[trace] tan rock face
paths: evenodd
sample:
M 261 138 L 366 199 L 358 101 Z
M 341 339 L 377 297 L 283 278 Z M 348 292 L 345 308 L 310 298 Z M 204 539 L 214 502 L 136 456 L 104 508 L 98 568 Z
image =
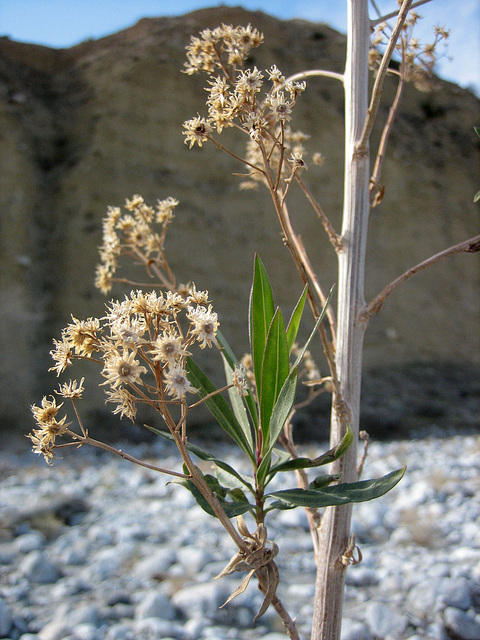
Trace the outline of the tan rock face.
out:
M 326 26 L 297 21 L 282 23 L 263 14 L 223 7 L 175 18 L 143 20 L 129 30 L 61 52 L 0 39 L 0 200 L 0 288 L 3 365 L 0 370 L 0 409 L 2 425 L 27 431 L 32 427 L 28 406 L 53 388 L 57 381 L 47 373 L 51 340 L 71 318 L 102 315 L 103 296 L 92 287 L 102 220 L 108 204 L 122 205 L 126 197 L 140 192 L 149 203 L 172 195 L 181 202 L 166 247 L 179 281 L 193 280 L 199 288 L 208 288 L 224 332 L 240 355 L 247 347 L 246 317 L 254 250 L 260 253 L 272 278 L 278 303 L 289 313 L 301 290 L 266 191 L 239 191 L 239 164 L 208 145 L 190 150 L 183 144 L 182 121 L 205 111 L 204 78 L 182 75 L 185 44 L 201 29 L 222 23 L 251 24 L 265 33 L 265 44 L 253 54 L 252 63 L 262 69 L 276 63 L 285 75 L 318 66 L 341 72 L 346 39 Z M 392 139 L 382 179 L 386 187 L 384 201 L 372 212 L 368 247 L 367 300 L 406 269 L 446 247 L 478 233 L 480 208 L 472 202 L 480 183 L 478 139 L 472 128 L 479 123 L 479 101 L 471 94 L 443 81 L 435 92 L 425 95 L 408 86 Z M 365 367 L 389 372 L 390 386 L 380 388 L 367 376 L 366 414 L 375 420 L 377 401 L 400 427 L 399 408 L 381 402 L 385 394 L 403 397 L 397 382 L 414 380 L 420 397 L 424 377 L 435 390 L 435 371 L 457 371 L 455 379 L 443 383 L 461 395 L 467 382 L 472 412 L 457 423 L 475 424 L 473 396 L 477 403 L 480 354 L 480 264 L 478 255 L 458 255 L 413 278 L 386 303 L 380 315 L 372 321 L 365 342 Z M 336 227 L 340 227 L 342 200 L 342 89 L 334 79 L 311 79 L 298 104 L 292 126 L 310 134 L 309 152 L 321 151 L 327 160 L 322 168 L 310 167 L 305 179 Z M 336 281 L 335 260 L 316 217 L 298 193 L 293 192 L 290 206 L 294 222 L 327 289 Z M 110 424 L 103 394 L 89 385 L 83 411 L 94 421 Z M 241 154 L 245 141 L 227 130 L 223 141 Z M 433 376 L 408 375 L 411 363 L 428 363 Z M 384 119 L 395 87 L 393 81 L 386 87 L 382 114 Z M 205 364 L 214 377 L 218 362 L 211 353 Z M 70 375 L 84 375 L 81 367 Z M 123 297 L 120 288 L 113 295 Z

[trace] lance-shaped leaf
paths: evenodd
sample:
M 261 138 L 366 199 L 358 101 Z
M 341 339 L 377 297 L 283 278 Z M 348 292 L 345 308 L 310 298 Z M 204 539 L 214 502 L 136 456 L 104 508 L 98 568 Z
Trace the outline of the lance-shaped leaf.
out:
M 227 516 L 231 518 L 241 515 L 254 508 L 248 502 L 236 500 L 229 501 L 220 495 L 217 494 L 217 499 L 219 503 L 224 510 Z M 180 484 L 186 488 L 191 492 L 197 503 L 205 512 L 214 517 L 216 517 L 216 515 L 209 503 L 191 480 L 181 480 L 179 481 L 175 481 L 176 484 Z
M 232 372 L 234 371 L 235 367 L 239 362 L 229 344 L 221 332 L 217 331 L 216 337 L 221 349 L 222 354 L 225 360 L 228 364 Z M 247 405 L 251 417 L 256 428 L 258 428 L 258 417 L 257 406 L 251 391 L 248 387 L 248 392 L 244 399 Z
M 236 418 L 243 431 L 251 449 L 254 450 L 254 439 L 250 422 L 246 406 L 244 402 L 244 397 L 240 395 L 237 389 L 233 386 L 228 389 L 228 392 L 231 405 Z M 228 385 L 233 385 L 233 371 L 222 353 L 224 366 L 226 381 Z
M 316 332 L 320 324 L 323 320 L 325 316 L 327 308 L 330 302 L 333 295 L 334 290 L 335 286 L 332 286 L 324 306 L 316 323 L 308 339 L 295 360 L 294 367 L 299 365 Z
M 215 393 L 216 389 L 214 385 L 198 366 L 191 358 L 186 358 L 186 369 L 188 378 L 192 385 L 199 390 L 199 394 L 203 398 L 212 394 L 204 403 L 210 411 L 224 431 L 231 437 L 250 458 L 254 462 L 255 456 L 248 440 L 242 428 L 238 422 L 231 408 L 221 394 Z
M 281 390 L 289 374 L 289 354 L 286 337 L 283 316 L 280 309 L 278 308 L 272 320 L 266 343 L 263 361 L 260 394 L 260 422 L 262 430 L 263 442 L 264 451 L 268 449 L 270 444 L 270 419 Z
M 217 458 L 207 451 L 189 442 L 187 442 L 186 446 L 188 450 L 202 460 L 211 462 L 236 479 L 245 486 L 253 493 L 254 493 L 253 485 L 233 468 L 227 463 Z M 163 437 L 171 442 L 175 442 L 175 440 L 171 433 L 166 431 L 161 430 L 146 424 L 144 424 L 145 427 L 154 433 Z
M 353 432 L 349 426 L 347 432 L 338 445 L 329 450 L 318 457 L 313 459 L 302 457 L 285 461 L 281 460 L 270 469 L 270 475 L 273 475 L 279 472 L 291 471 L 300 469 L 313 468 L 329 464 L 342 457 L 347 451 L 351 445 L 354 437 Z
M 269 430 L 269 440 L 264 442 L 263 459 L 258 469 L 257 476 L 257 481 L 260 486 L 266 486 L 265 480 L 274 476 L 270 473 L 271 459 L 271 453 L 276 443 L 286 421 L 292 409 L 295 397 L 298 375 L 298 368 L 294 368 L 290 373 L 281 389 L 272 411 Z
M 288 375 L 281 389 L 273 408 L 270 420 L 268 446 L 265 450 L 264 456 L 269 456 L 275 445 L 289 415 L 292 409 L 294 403 L 298 377 L 298 369 L 294 368 Z
M 322 474 L 318 476 L 310 483 L 309 482 L 308 489 L 315 490 L 321 489 L 329 485 L 333 482 L 341 478 L 341 474 L 332 474 L 330 475 L 326 474 Z
M 305 285 L 305 287 L 300 298 L 297 303 L 293 311 L 287 327 L 287 341 L 289 352 L 290 354 L 296 339 L 307 296 L 308 289 L 308 285 Z
M 398 483 L 405 473 L 405 468 L 386 474 L 383 478 L 367 480 L 353 483 L 345 483 L 316 490 L 293 489 L 274 492 L 267 496 L 276 498 L 280 501 L 273 503 L 270 508 L 283 508 L 282 503 L 292 507 L 299 506 L 313 508 L 320 508 L 329 506 L 368 501 L 380 497 L 389 491 Z
M 263 359 L 269 330 L 274 314 L 274 304 L 271 286 L 264 266 L 258 255 L 255 255 L 254 271 L 254 275 L 250 298 L 249 323 L 251 351 L 254 364 L 254 373 L 258 391 L 260 388 Z

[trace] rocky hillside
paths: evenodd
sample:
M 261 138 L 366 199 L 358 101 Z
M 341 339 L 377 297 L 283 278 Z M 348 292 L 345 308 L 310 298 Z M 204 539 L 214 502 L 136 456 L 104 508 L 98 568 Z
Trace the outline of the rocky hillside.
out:
M 139 192 L 151 203 L 171 195 L 181 201 L 168 243 L 168 254 L 180 281 L 192 280 L 209 290 L 226 336 L 245 351 L 247 342 L 246 319 L 253 255 L 258 250 L 272 276 L 279 303 L 289 312 L 300 290 L 265 192 L 239 190 L 238 163 L 210 147 L 187 149 L 181 133 L 182 121 L 205 111 L 203 79 L 183 75 L 184 49 L 191 35 L 220 23 L 252 24 L 265 34 L 265 44 L 254 52 L 251 62 L 261 68 L 276 63 L 285 75 L 314 67 L 342 71 L 346 38 L 324 25 L 298 21 L 282 22 L 261 13 L 250 13 L 237 8 L 220 7 L 175 18 L 144 19 L 131 28 L 101 40 L 85 42 L 68 50 L 57 50 L 0 39 L 0 273 L 1 327 L 0 412 L 2 428 L 31 429 L 29 406 L 57 383 L 46 374 L 52 339 L 70 319 L 71 312 L 78 317 L 101 315 L 104 298 L 92 287 L 102 220 L 108 204 L 122 204 L 127 197 Z M 459 255 L 417 276 L 387 302 L 380 316 L 372 321 L 365 343 L 365 428 L 394 429 L 430 422 L 472 427 L 478 420 L 480 384 L 480 264 L 478 256 Z M 471 93 L 443 81 L 435 91 L 426 95 L 408 85 L 384 170 L 385 198 L 372 214 L 369 242 L 367 297 L 371 297 L 404 270 L 444 248 L 478 233 L 480 208 L 472 202 L 480 182 L 479 144 L 472 127 L 479 124 L 479 101 Z M 308 150 L 322 152 L 326 160 L 321 169 L 311 166 L 305 178 L 335 225 L 339 228 L 342 198 L 342 92 L 338 81 L 312 78 L 300 100 L 293 126 L 309 133 Z M 327 287 L 335 282 L 335 263 L 317 220 L 298 194 L 292 193 L 294 221 Z M 103 393 L 90 387 L 90 400 L 83 405 L 91 420 L 109 424 Z M 385 90 L 383 119 L 395 87 L 392 81 Z M 326 405 L 321 401 L 315 408 L 323 425 Z M 232 141 L 240 152 L 245 141 Z

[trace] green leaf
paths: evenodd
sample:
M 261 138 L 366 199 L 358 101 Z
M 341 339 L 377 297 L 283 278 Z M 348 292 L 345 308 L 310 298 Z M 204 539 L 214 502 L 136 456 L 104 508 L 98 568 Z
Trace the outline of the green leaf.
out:
M 285 332 L 285 327 L 282 313 L 278 307 L 273 318 L 268 334 L 263 361 L 260 392 L 260 422 L 262 430 L 263 442 L 262 448 L 265 452 L 269 446 L 270 440 L 269 432 L 271 415 L 277 399 L 289 373 L 289 355 Z
M 298 377 L 298 367 L 290 372 L 283 385 L 279 393 L 271 414 L 269 430 L 269 441 L 267 455 L 269 454 L 275 445 L 287 419 L 292 409 L 294 403 Z
M 352 444 L 354 440 L 354 434 L 350 426 L 348 424 L 346 433 L 338 445 L 337 445 L 331 450 L 327 453 L 332 453 L 333 457 L 332 462 L 344 456 Z M 325 457 L 328 454 L 324 454 Z
M 341 478 L 341 474 L 322 474 L 318 476 L 310 483 L 309 482 L 308 489 L 312 490 L 316 490 L 320 489 L 329 485 L 333 482 Z
M 287 451 L 283 449 L 273 448 L 272 452 L 276 457 L 276 463 L 274 464 L 280 464 L 285 462 L 289 460 L 290 458 L 290 453 Z
M 332 286 L 324 306 L 316 323 L 307 341 L 297 357 L 293 366 L 295 367 L 299 365 L 303 357 L 305 352 L 309 346 L 311 341 L 316 333 L 318 328 L 320 324 L 323 320 L 326 313 L 327 308 L 330 302 L 333 295 L 334 290 L 335 286 Z
M 280 462 L 272 467 L 269 474 L 275 474 L 279 472 L 283 472 L 301 469 L 312 468 L 329 464 L 342 457 L 351 445 L 354 437 L 353 432 L 349 426 L 347 432 L 339 444 L 316 458 L 312 459 L 302 457 Z
M 248 503 L 242 500 L 235 500 L 229 501 L 217 493 L 217 499 L 229 518 L 232 518 L 245 513 L 254 507 Z M 175 483 L 180 484 L 186 488 L 191 492 L 197 503 L 205 512 L 214 517 L 216 516 L 213 510 L 205 498 L 193 483 L 191 480 L 181 480 Z M 210 486 L 212 475 L 209 478 L 205 477 Z
M 230 491 L 234 489 L 241 488 L 245 486 L 252 488 L 252 486 L 247 480 L 243 478 L 237 473 L 233 474 L 227 471 L 222 468 L 217 466 L 215 469 L 215 474 L 219 482 L 224 486 Z
M 271 462 L 271 455 L 267 455 L 263 457 L 263 458 L 257 470 L 256 475 L 256 483 L 258 487 L 263 491 L 268 483 L 266 480 L 269 474 Z
M 352 483 L 345 483 L 316 490 L 292 489 L 274 492 L 265 496 L 280 498 L 280 504 L 276 502 L 270 506 L 273 508 L 282 508 L 281 503 L 285 503 L 290 506 L 299 506 L 313 508 L 320 508 L 329 506 L 368 501 L 380 497 L 392 489 L 403 477 L 406 467 L 388 474 L 381 478 L 368 480 Z
M 240 395 L 235 387 L 230 387 L 228 390 L 229 397 L 232 408 L 236 418 L 243 431 L 252 451 L 254 448 L 254 441 L 251 426 L 243 396 Z M 233 372 L 227 360 L 222 354 L 224 365 L 226 380 L 227 384 L 231 385 L 233 381 Z
M 251 351 L 254 364 L 254 371 L 257 387 L 257 391 L 260 389 L 263 359 L 269 330 L 274 314 L 274 304 L 272 291 L 266 270 L 259 256 L 256 253 L 255 257 L 253 282 L 250 297 L 250 311 L 249 315 L 250 325 L 250 337 Z
M 216 337 L 221 349 L 222 354 L 230 367 L 232 371 L 239 362 L 227 341 L 221 332 L 217 331 Z M 258 414 L 256 402 L 250 389 L 248 389 L 248 395 L 244 398 L 251 416 L 256 428 L 258 428 Z
M 186 446 L 188 450 L 202 460 L 211 462 L 221 469 L 235 478 L 243 484 L 253 493 L 254 491 L 252 484 L 227 463 L 217 458 L 207 451 L 191 443 L 187 443 Z M 171 433 L 166 431 L 161 430 L 146 424 L 144 424 L 145 427 L 154 433 L 163 437 L 171 442 L 175 442 L 175 440 Z
M 289 352 L 290 354 L 296 339 L 307 296 L 308 289 L 308 285 L 305 285 L 305 287 L 300 298 L 297 303 L 293 311 L 287 327 L 287 341 Z
M 246 436 L 229 405 L 221 394 L 216 394 L 208 398 L 204 403 L 210 411 L 224 431 L 231 437 L 250 458 L 253 462 L 255 459 L 254 453 Z M 192 385 L 199 390 L 199 394 L 203 398 L 216 391 L 215 386 L 191 358 L 186 358 L 186 365 L 187 376 Z

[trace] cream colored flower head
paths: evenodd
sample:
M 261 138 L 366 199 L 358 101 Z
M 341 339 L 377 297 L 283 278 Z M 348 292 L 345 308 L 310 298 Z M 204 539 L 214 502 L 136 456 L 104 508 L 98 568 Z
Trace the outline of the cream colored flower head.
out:
M 58 395 L 60 395 L 65 398 L 77 399 L 82 397 L 84 389 L 83 385 L 85 377 L 82 377 L 79 384 L 76 380 L 71 380 L 67 383 L 60 384 L 59 387 Z
M 125 416 L 134 422 L 136 417 L 136 405 L 135 400 L 131 393 L 123 387 L 109 389 L 106 392 L 108 396 L 106 403 L 111 402 L 117 404 L 116 408 L 113 410 L 113 414 L 120 414 L 120 420 Z
M 147 369 L 139 364 L 139 361 L 135 359 L 135 352 L 129 352 L 125 349 L 123 353 L 117 352 L 110 354 L 106 361 L 102 374 L 107 380 L 103 384 L 110 384 L 113 388 L 126 384 L 141 384 L 141 375 L 146 373 Z
M 190 75 L 202 71 L 210 73 L 220 69 L 223 74 L 229 66 L 235 68 L 246 60 L 252 48 L 258 47 L 263 42 L 263 35 L 250 25 L 246 27 L 241 26 L 235 27 L 223 24 L 213 30 L 206 29 L 200 33 L 200 37 L 191 37 L 190 44 L 187 48 L 187 61 L 185 65 L 185 73 Z
M 70 423 L 66 423 L 66 415 L 58 421 L 56 416 L 63 404 L 57 405 L 55 398 L 51 395 L 51 400 L 44 396 L 40 406 L 32 405 L 31 409 L 35 419 L 40 428 L 35 430 L 27 436 L 33 441 L 33 452 L 43 455 L 48 464 L 52 464 L 54 456 L 52 450 L 57 436 L 62 436 L 66 431 Z
M 234 370 L 232 374 L 232 381 L 237 391 L 240 396 L 248 396 L 248 391 L 247 370 L 243 364 L 236 364 Z
M 40 426 L 50 425 L 56 421 L 56 415 L 63 405 L 63 403 L 57 406 L 55 397 L 51 396 L 51 400 L 44 396 L 41 402 L 41 408 L 36 405 L 32 405 L 31 408 L 34 417 L 37 422 Z
M 50 351 L 50 354 L 56 363 L 54 366 L 49 369 L 49 371 L 56 371 L 58 376 L 65 371 L 66 368 L 72 364 L 72 359 L 74 356 L 73 350 L 69 343 L 63 340 L 59 341 L 55 339 L 53 341 L 55 346 L 54 350 Z
M 189 145 L 191 149 L 196 142 L 201 147 L 203 143 L 208 140 L 214 129 L 206 119 L 198 115 L 195 118 L 185 121 L 183 125 L 184 129 L 183 134 L 185 137 L 184 143 Z
M 98 351 L 99 345 L 99 339 L 97 334 L 100 330 L 100 321 L 96 318 L 89 318 L 86 320 L 79 320 L 72 316 L 73 323 L 71 323 L 63 330 L 62 335 L 64 342 L 69 345 L 76 355 L 90 357 L 94 351 Z
M 199 344 L 200 348 L 204 349 L 207 346 L 211 347 L 212 343 L 216 343 L 216 334 L 219 324 L 217 314 L 211 310 L 213 306 L 209 305 L 208 309 L 202 306 L 194 307 L 189 307 L 187 315 L 193 326 L 191 331 L 191 335 L 195 336 Z
M 152 343 L 152 348 L 150 351 L 154 361 L 159 361 L 164 364 L 174 365 L 181 357 L 185 357 L 190 354 L 185 348 L 182 338 L 171 331 L 165 332 Z
M 187 377 L 186 372 L 181 366 L 174 366 L 167 371 L 165 375 L 165 380 L 167 392 L 175 398 L 179 400 L 184 400 L 187 393 L 196 393 L 198 390 L 193 387 Z

